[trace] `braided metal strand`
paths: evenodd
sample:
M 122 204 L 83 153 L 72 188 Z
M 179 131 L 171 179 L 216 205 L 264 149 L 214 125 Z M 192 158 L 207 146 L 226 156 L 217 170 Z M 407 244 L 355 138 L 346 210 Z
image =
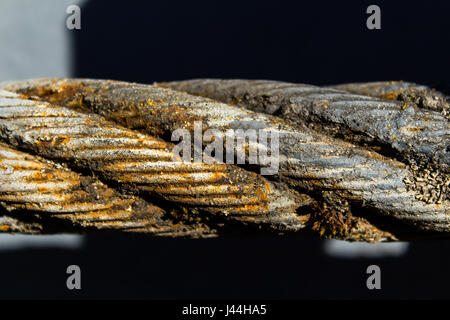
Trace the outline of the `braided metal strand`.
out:
M 37 80 L 32 82 L 16 83 L 7 87 L 30 95 L 38 95 L 44 99 L 69 105 L 75 108 L 87 108 L 134 129 L 139 128 L 161 135 L 179 127 L 191 128 L 195 120 L 203 120 L 208 128 L 244 128 L 253 127 L 276 132 L 280 135 L 280 165 L 279 178 L 302 190 L 319 191 L 329 204 L 335 204 L 347 210 L 357 211 L 359 206 L 376 209 L 379 214 L 412 224 L 419 229 L 447 232 L 450 227 L 447 200 L 440 197 L 435 202 L 429 203 L 420 199 L 420 191 L 409 188 L 408 181 L 414 180 L 414 173 L 404 164 L 367 149 L 327 136 L 302 126 L 295 126 L 276 117 L 260 114 L 207 99 L 157 87 L 111 81 L 81 80 Z M 200 93 L 203 81 L 166 84 L 179 89 Z M 216 97 L 224 93 L 211 89 L 215 81 L 206 81 L 204 93 Z
M 106 121 L 98 115 L 80 113 L 63 107 L 16 97 L 6 96 L 0 99 L 0 128 L 3 138 L 10 143 L 35 152 L 46 157 L 69 162 L 77 168 L 92 170 L 107 180 L 135 187 L 140 191 L 184 206 L 195 207 L 214 214 L 229 215 L 236 220 L 260 224 L 284 230 L 297 230 L 303 227 L 304 218 L 295 213 L 298 197 L 288 190 L 278 190 L 274 185 L 258 175 L 241 169 L 220 164 L 208 164 L 173 161 L 173 145 L 147 135 L 141 134 Z
M 450 114 L 449 108 L 450 110 L 449 98 L 442 93 L 426 86 L 414 83 L 399 81 L 388 81 L 384 82 L 352 83 L 330 86 L 330 88 L 336 89 L 358 94 L 366 95 L 383 99 L 396 100 L 406 103 L 417 105 L 418 107 L 428 109 L 439 112 L 449 120 Z
M 40 234 L 44 233 L 45 227 L 38 221 L 28 222 L 22 221 L 19 219 L 11 216 L 5 215 L 0 215 L 0 233 L 13 233 L 36 234 Z
M 304 152 L 297 156 L 297 161 L 313 150 L 323 154 L 315 160 L 323 165 L 327 162 L 334 164 L 328 175 L 318 174 L 308 162 L 310 174 L 303 177 L 314 176 L 324 183 L 325 179 L 340 179 L 340 188 L 352 191 L 377 208 L 390 211 L 399 218 L 422 220 L 426 226 L 428 221 L 442 221 L 437 228 L 449 229 L 448 175 L 438 171 L 431 174 L 436 179 L 424 179 L 417 170 L 412 170 L 403 164 L 382 156 L 368 149 L 364 151 L 355 145 L 343 143 L 336 139 L 329 139 L 304 128 L 295 129 L 290 125 L 288 130 L 305 133 L 317 143 L 316 147 L 302 148 Z M 303 114 L 295 109 L 299 100 L 295 99 L 295 103 L 291 103 L 284 109 L 283 101 L 293 101 L 289 98 L 308 93 L 309 99 L 313 95 L 319 95 L 319 101 L 323 98 L 331 99 L 341 106 L 334 111 L 350 124 L 355 117 L 352 113 L 352 106 L 367 106 L 366 101 L 369 105 L 386 102 L 371 101 L 371 97 L 350 95 L 357 102 L 345 102 L 350 98 L 349 94 L 307 85 L 298 85 L 269 81 L 221 80 L 193 80 L 184 82 L 175 82 L 163 85 L 177 89 L 237 104 L 254 110 L 275 113 L 281 111 L 281 115 L 302 125 L 309 119 L 307 112 Z M 448 142 L 448 122 L 438 114 L 426 110 L 434 117 L 429 126 L 431 136 L 441 136 L 442 140 L 437 139 L 438 148 L 445 149 Z M 311 106 L 308 110 L 312 113 L 330 109 L 330 103 L 319 108 Z M 442 151 L 442 167 L 446 167 L 445 162 L 449 155 Z M 297 145 L 294 139 L 285 141 L 285 145 Z M 423 139 L 425 145 L 435 145 L 428 139 Z M 379 121 L 369 122 L 377 130 Z M 369 116 L 359 115 L 363 122 Z M 336 188 L 330 184 L 325 184 L 329 188 Z M 270 98 L 280 95 L 278 100 Z M 345 112 L 343 108 L 349 108 Z M 330 133 L 329 129 L 324 132 Z
M 406 157 L 411 157 L 420 162 L 437 164 L 442 170 L 449 171 L 450 155 L 448 151 L 450 140 L 450 130 L 448 120 L 440 113 L 403 102 L 379 99 L 374 97 L 354 94 L 331 88 L 323 88 L 310 85 L 287 83 L 275 81 L 237 80 L 206 80 L 172 83 L 171 87 L 231 103 L 235 103 L 250 109 L 277 115 L 297 123 L 308 125 L 316 130 L 323 131 L 328 135 L 345 138 L 354 143 L 364 145 L 380 144 L 393 150 Z
M 157 235 L 190 236 L 205 236 L 209 233 L 214 234 L 204 226 L 190 227 L 181 225 L 177 226 L 161 218 L 166 214 L 164 210 L 137 197 L 121 195 L 94 178 L 81 175 L 52 162 L 14 149 L 0 142 L 0 202 L 2 207 L 6 209 L 5 215 L 0 223 L 0 229 L 4 232 L 20 232 L 31 233 L 48 229 L 38 218 L 69 221 L 66 231 L 76 230 L 80 231 L 92 229 L 98 230 L 105 229 L 151 233 Z M 21 216 L 29 219 L 24 221 L 17 218 L 16 212 L 23 212 Z

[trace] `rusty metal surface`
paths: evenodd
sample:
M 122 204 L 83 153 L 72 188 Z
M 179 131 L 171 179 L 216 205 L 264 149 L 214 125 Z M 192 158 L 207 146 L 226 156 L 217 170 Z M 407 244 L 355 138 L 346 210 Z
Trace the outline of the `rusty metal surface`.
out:
M 334 237 L 373 241 L 397 239 L 397 235 L 392 235 L 390 225 L 399 222 L 408 224 L 411 229 L 444 232 L 450 231 L 450 221 L 446 179 L 442 184 L 431 179 L 425 180 L 407 165 L 373 150 L 335 138 L 320 130 L 313 130 L 300 123 L 296 125 L 276 117 L 254 112 L 208 99 L 153 86 L 134 84 L 113 81 L 46 79 L 5 84 L 5 88 L 71 107 L 75 110 L 95 112 L 130 128 L 164 136 L 178 128 L 186 128 L 191 130 L 194 120 L 203 120 L 207 128 L 232 129 L 253 127 L 278 132 L 280 137 L 280 171 L 276 177 L 293 187 L 314 197 L 318 206 L 311 228 Z M 233 81 L 223 88 L 221 81 L 207 80 L 165 84 L 174 88 L 247 105 L 231 92 L 226 90 L 230 86 L 238 90 Z M 376 223 L 363 215 L 370 211 L 376 219 L 383 216 L 382 223 Z M 265 81 L 261 83 L 265 93 L 272 84 Z M 271 106 L 263 103 L 258 111 L 267 111 Z M 254 108 L 254 104 L 249 104 L 248 108 Z M 303 89 L 293 89 L 297 93 Z M 277 87 L 274 91 L 283 89 Z
M 0 226 L 0 231 L 7 232 L 21 232 L 32 233 L 36 230 L 50 232 L 40 220 L 45 219 L 66 221 L 70 223 L 60 225 L 70 231 L 72 227 L 76 230 L 80 231 L 92 229 L 118 229 L 124 231 L 144 230 L 149 233 L 163 235 L 167 234 L 183 236 L 187 235 L 198 236 L 214 234 L 214 230 L 210 230 L 205 226 L 198 225 L 193 227 L 173 224 L 169 221 L 162 219 L 166 212 L 162 209 L 143 200 L 138 197 L 123 195 L 105 185 L 95 178 L 81 175 L 53 162 L 16 150 L 0 142 L 0 202 L 5 211 Z M 18 221 L 17 216 L 25 219 Z
M 296 209 L 305 199 L 286 189 L 280 189 L 259 175 L 242 169 L 221 164 L 192 163 L 173 160 L 173 145 L 162 140 L 128 129 L 107 121 L 102 116 L 82 113 L 77 111 L 43 102 L 27 100 L 22 97 L 4 94 L 0 101 L 0 129 L 4 140 L 11 144 L 55 160 L 66 162 L 78 170 L 89 170 L 97 174 L 106 181 L 117 184 L 118 188 L 134 194 L 145 194 L 183 207 L 187 211 L 196 210 L 212 214 L 230 216 L 230 219 L 256 224 L 279 230 L 297 230 L 303 227 L 304 217 L 297 215 Z
M 448 119 L 441 113 L 425 108 L 421 108 L 414 104 L 401 101 L 385 100 L 365 95 L 350 93 L 332 88 L 324 88 L 310 85 L 260 80 L 210 80 L 206 79 L 183 82 L 176 82 L 169 84 L 173 88 L 178 89 L 246 107 L 252 110 L 274 114 L 299 124 L 303 124 L 334 137 L 346 139 L 350 142 L 366 146 L 376 146 L 379 152 L 391 154 L 395 152 L 396 156 L 427 164 L 432 164 L 443 170 L 449 171 L 450 157 L 448 150 L 450 146 L 450 131 Z
M 331 88 L 342 90 L 353 93 L 376 97 L 381 99 L 396 100 L 406 103 L 413 104 L 420 108 L 424 108 L 439 112 L 449 120 L 450 112 L 449 97 L 438 91 L 427 86 L 409 82 L 397 81 L 387 81 L 385 82 L 351 83 L 329 86 Z
M 441 115 L 425 109 L 424 113 L 430 114 L 429 133 L 434 139 L 426 138 L 417 133 L 411 140 L 420 140 L 424 146 L 430 146 L 441 151 L 434 154 L 443 160 L 438 168 L 429 170 L 407 165 L 376 152 L 365 143 L 360 145 L 344 143 L 341 139 L 331 139 L 337 134 L 329 134 L 335 129 L 332 116 L 340 117 L 349 124 L 359 117 L 360 121 L 365 121 L 370 130 L 364 134 L 376 133 L 379 123 L 389 124 L 389 119 L 379 118 L 366 112 L 376 104 L 382 104 L 386 109 L 386 101 L 373 101 L 372 97 L 352 95 L 334 90 L 305 85 L 299 85 L 268 81 L 222 80 L 195 80 L 183 82 L 175 82 L 162 85 L 209 97 L 243 106 L 253 110 L 279 114 L 285 118 L 302 126 L 296 128 L 292 125 L 286 125 L 284 130 L 304 134 L 302 140 L 309 139 L 301 154 L 292 156 L 285 150 L 286 157 L 294 159 L 303 166 L 308 166 L 303 170 L 311 173 L 302 177 L 321 179 L 322 187 L 348 190 L 379 209 L 388 211 L 400 218 L 422 221 L 440 220 L 439 227 L 448 230 L 449 226 L 449 210 L 448 193 L 449 177 L 445 171 L 448 158 L 447 146 L 449 142 L 448 135 L 448 122 Z M 318 106 L 313 103 L 317 100 L 330 99 L 341 106 L 330 113 L 330 117 L 323 121 L 333 129 L 323 131 L 324 127 L 314 128 L 315 112 L 323 116 L 322 111 L 332 109 L 329 103 Z M 312 99 L 307 112 L 303 113 L 296 108 L 304 95 Z M 292 132 L 292 138 L 285 141 L 286 147 L 304 145 Z M 327 167 L 328 174 L 324 174 L 313 167 L 317 165 Z M 314 132 L 305 126 L 308 121 L 313 121 Z M 322 184 L 327 179 L 338 182 L 334 184 Z M 363 110 L 352 110 L 355 105 L 364 107 Z M 399 114 L 401 109 L 398 105 L 394 113 Z M 332 137 L 325 137 L 318 133 L 322 132 Z M 343 131 L 353 139 L 353 134 Z M 310 161 L 306 162 L 308 155 L 312 156 Z M 383 114 L 392 114 L 390 109 Z M 417 121 L 426 122 L 426 117 Z
M 45 227 L 41 223 L 37 221 L 29 222 L 22 221 L 16 217 L 5 215 L 0 215 L 0 233 L 13 233 L 36 234 L 42 234 Z

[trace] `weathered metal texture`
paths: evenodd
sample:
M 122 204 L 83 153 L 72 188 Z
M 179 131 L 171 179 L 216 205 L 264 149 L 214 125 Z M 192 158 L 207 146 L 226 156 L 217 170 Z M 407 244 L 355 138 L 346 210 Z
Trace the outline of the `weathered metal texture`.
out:
M 384 100 L 369 96 L 354 94 L 331 88 L 324 88 L 310 85 L 260 80 L 210 80 L 206 79 L 183 82 L 175 82 L 168 85 L 173 88 L 183 90 L 192 94 L 202 95 L 225 102 L 232 103 L 257 111 L 273 114 L 294 122 L 307 125 L 312 128 L 332 136 L 345 139 L 352 143 L 368 146 L 374 146 L 377 151 L 391 155 L 395 152 L 397 157 L 428 164 L 434 164 L 442 170 L 449 171 L 450 161 L 450 129 L 448 120 L 440 113 L 424 108 L 420 108 L 416 105 L 398 101 Z
M 14 217 L 6 215 L 0 215 L 0 233 L 13 233 L 36 234 L 42 234 L 46 228 L 42 224 L 36 221 L 32 222 L 28 222 L 22 221 Z
M 353 196 L 343 195 L 352 200 L 360 199 L 366 205 L 375 207 L 400 219 L 421 221 L 421 225 L 448 231 L 450 226 L 450 205 L 448 199 L 448 191 L 449 179 L 448 175 L 436 170 L 427 175 L 427 171 L 414 170 L 402 163 L 365 148 L 325 136 L 317 132 L 329 133 L 334 129 L 322 130 L 323 126 L 314 131 L 307 129 L 305 124 L 309 121 L 323 121 L 324 126 L 340 119 L 345 123 L 353 123 L 359 117 L 370 129 L 366 134 L 377 131 L 380 121 L 364 107 L 364 112 L 357 108 L 353 114 L 353 106 L 366 106 L 366 101 L 372 107 L 380 101 L 371 101 L 370 97 L 352 95 L 335 90 L 303 85 L 298 85 L 267 81 L 223 80 L 191 80 L 193 81 L 167 83 L 162 85 L 172 88 L 228 102 L 232 102 L 250 109 L 280 115 L 289 120 L 295 121 L 299 126 L 284 124 L 275 118 L 267 117 L 266 124 L 269 128 L 271 123 L 277 123 L 285 132 L 285 140 L 279 144 L 291 167 L 303 168 L 302 173 L 295 169 L 298 178 L 311 179 L 322 188 L 341 189 L 350 192 Z M 437 113 L 425 110 L 430 116 L 429 133 L 434 139 L 441 137 L 444 141 L 438 140 L 436 144 L 445 149 L 448 144 L 448 122 Z M 335 101 L 336 109 L 326 117 L 326 113 L 316 112 L 319 107 L 314 102 L 317 97 L 321 101 L 326 98 Z M 313 101 L 302 109 L 301 100 L 306 93 Z M 423 145 L 433 145 L 434 140 L 418 136 L 416 140 L 424 141 Z M 320 106 L 324 110 L 332 109 L 329 102 Z M 448 156 L 442 151 L 444 162 L 440 166 L 445 166 Z M 394 110 L 398 115 L 400 107 Z M 385 119 L 388 124 L 394 120 Z M 294 101 L 287 105 L 284 101 Z M 407 116 L 404 120 L 409 124 Z M 381 102 L 383 105 L 391 102 Z M 391 113 L 381 113 L 387 116 Z
M 388 81 L 384 82 L 352 83 L 329 86 L 331 88 L 342 90 L 353 93 L 375 97 L 388 100 L 397 100 L 409 104 L 413 104 L 419 107 L 439 112 L 449 120 L 450 114 L 450 110 L 449 97 L 438 91 L 430 87 L 414 83 L 399 81 Z
M 92 229 L 98 230 L 105 229 L 128 231 L 144 230 L 148 233 L 163 235 L 182 236 L 206 236 L 215 232 L 202 225 L 185 226 L 181 223 L 177 225 L 162 217 L 167 213 L 162 209 L 143 200 L 138 197 L 123 195 L 105 185 L 95 178 L 81 175 L 52 162 L 11 148 L 0 142 L 0 205 L 10 213 L 8 218 L 4 218 L 3 225 L 0 221 L 0 229 L 5 232 L 32 232 L 36 230 L 50 232 L 52 230 L 43 228 L 36 218 L 49 219 L 55 223 L 62 219 L 71 223 L 65 226 L 69 233 L 72 229 L 80 231 Z M 25 221 L 16 218 L 19 211 Z
M 259 224 L 278 230 L 297 230 L 303 227 L 304 217 L 297 215 L 295 210 L 305 198 L 301 199 L 289 190 L 280 190 L 261 176 L 243 169 L 222 164 L 209 164 L 174 161 L 173 149 L 174 145 L 141 133 L 127 129 L 107 121 L 102 116 L 82 113 L 77 111 L 43 102 L 27 100 L 18 96 L 0 97 L 0 129 L 2 138 L 9 143 L 34 152 L 45 157 L 69 162 L 72 167 L 91 170 L 107 181 L 119 183 L 121 187 L 158 197 L 179 205 L 219 215 L 228 215 L 233 219 L 246 222 Z
M 159 135 L 170 134 L 174 129 L 183 128 L 192 129 L 194 120 L 202 120 L 206 129 L 214 128 L 219 130 L 256 128 L 278 133 L 280 141 L 280 168 L 278 177 L 296 188 L 310 192 L 318 200 L 320 213 L 312 227 L 333 236 L 345 235 L 350 238 L 367 240 L 394 239 L 393 235 L 380 230 L 360 216 L 364 208 L 374 209 L 377 217 L 381 216 L 408 223 L 417 229 L 448 232 L 450 228 L 449 204 L 446 197 L 446 185 L 433 185 L 433 181 L 425 181 L 424 188 L 420 189 L 415 182 L 417 176 L 405 164 L 349 143 L 322 134 L 301 125 L 295 125 L 273 116 L 257 113 L 208 99 L 154 86 L 142 85 L 111 81 L 85 80 L 37 80 L 29 82 L 22 82 L 6 85 L 9 89 L 81 109 L 88 109 L 131 128 L 143 130 Z M 174 88 L 230 101 L 234 95 L 228 91 L 222 92 L 222 82 L 214 80 L 164 84 Z M 424 198 L 424 193 L 431 193 L 434 197 Z M 258 110 L 265 111 L 264 105 Z

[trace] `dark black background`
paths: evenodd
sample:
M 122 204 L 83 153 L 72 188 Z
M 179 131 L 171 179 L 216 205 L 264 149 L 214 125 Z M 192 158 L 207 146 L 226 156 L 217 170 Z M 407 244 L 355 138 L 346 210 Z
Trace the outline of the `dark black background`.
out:
M 82 30 L 70 31 L 74 42 L 74 59 L 73 72 L 76 77 L 107 78 L 148 83 L 201 77 L 267 79 L 301 82 L 321 85 L 348 82 L 384 80 L 405 80 L 431 84 L 443 90 L 448 83 L 448 36 L 450 25 L 448 1 L 345 1 L 179 1 L 92 1 L 82 8 Z M 0 253 L 0 298 L 85 298 L 190 299 L 242 298 L 263 299 L 300 299 L 420 298 L 449 299 L 450 241 L 436 241 L 413 243 L 405 256 L 398 258 L 345 260 L 327 257 L 322 252 L 323 241 L 310 238 L 259 238 L 192 240 L 157 239 L 136 235 L 102 234 L 89 236 L 86 248 L 78 251 L 41 249 Z M 79 264 L 83 272 L 83 291 L 70 293 L 65 286 L 65 268 L 71 264 Z M 366 266 L 377 263 L 382 269 L 382 290 L 370 291 L 366 289 Z M 366 27 L 366 7 L 374 3 L 381 7 L 382 29 L 370 31 Z
M 447 1 L 342 1 L 175 1 L 171 0 L 151 1 L 91 1 L 82 12 L 82 30 L 75 32 L 75 75 L 79 77 L 109 78 L 147 83 L 159 81 L 206 77 L 271 79 L 315 84 L 320 85 L 353 81 L 404 80 L 423 82 L 436 81 L 447 81 L 449 70 L 448 48 L 450 25 L 449 17 L 450 5 Z M 367 30 L 366 25 L 366 8 L 371 4 L 377 4 L 381 7 L 382 30 Z

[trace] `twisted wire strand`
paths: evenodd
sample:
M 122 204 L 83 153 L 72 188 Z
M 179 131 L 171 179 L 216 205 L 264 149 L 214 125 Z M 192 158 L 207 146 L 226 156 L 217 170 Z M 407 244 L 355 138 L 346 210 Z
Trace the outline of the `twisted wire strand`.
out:
M 450 225 L 449 203 L 441 194 L 446 191 L 432 185 L 426 185 L 426 190 L 430 190 L 438 195 L 435 201 L 425 201 L 422 197 L 421 191 L 410 187 L 410 182 L 415 180 L 414 173 L 404 164 L 353 144 L 320 133 L 303 126 L 284 121 L 277 117 L 255 112 L 208 99 L 159 87 L 164 86 L 227 101 L 242 97 L 233 92 L 246 92 L 246 81 L 199 80 L 195 81 L 166 83 L 158 86 L 151 86 L 112 81 L 92 80 L 43 80 L 9 83 L 6 88 L 77 108 L 83 108 L 99 113 L 107 118 L 136 129 L 143 129 L 156 135 L 164 135 L 179 127 L 191 129 L 195 120 L 203 120 L 207 128 L 223 129 L 256 128 L 278 133 L 280 141 L 280 167 L 278 177 L 299 189 L 320 192 L 329 199 L 331 204 L 341 205 L 346 211 L 360 206 L 375 209 L 376 213 L 408 223 L 418 229 L 448 232 Z M 275 88 L 272 82 L 260 81 L 251 84 L 259 86 L 257 91 L 269 94 L 279 91 L 295 95 L 305 90 L 309 92 L 322 90 L 321 88 L 278 83 Z M 333 89 L 322 89 L 328 92 Z M 251 104 L 245 105 L 254 108 Z M 367 97 L 360 99 L 373 99 Z
M 445 173 L 439 177 L 436 173 L 426 180 L 405 165 L 372 151 L 363 149 L 358 146 L 324 136 L 306 128 L 283 124 L 279 120 L 271 122 L 268 116 L 266 124 L 279 122 L 284 131 L 284 138 L 280 143 L 282 154 L 286 155 L 286 162 L 303 169 L 299 173 L 296 169 L 294 176 L 303 179 L 313 179 L 323 187 L 330 189 L 342 189 L 348 191 L 368 204 L 398 218 L 412 221 L 416 225 L 421 224 L 427 227 L 448 230 L 450 221 L 450 213 L 448 197 L 449 178 Z M 163 85 L 176 89 L 228 102 L 234 102 L 253 110 L 275 113 L 275 110 L 284 106 L 270 99 L 276 93 L 284 92 L 289 97 L 297 98 L 298 92 L 315 92 L 321 100 L 325 95 L 340 105 L 342 118 L 351 123 L 356 116 L 351 114 L 352 105 L 366 105 L 366 99 L 370 101 L 371 97 L 350 95 L 340 92 L 333 96 L 329 90 L 311 86 L 295 85 L 264 81 L 249 82 L 242 80 L 194 80 L 185 82 L 174 82 Z M 441 137 L 437 145 L 448 145 L 446 121 L 439 115 L 432 113 L 435 119 L 430 126 L 430 135 Z M 292 116 L 286 119 L 302 119 L 303 113 L 292 112 Z M 255 104 L 255 91 L 265 98 Z M 371 125 L 376 128 L 380 123 L 377 118 Z M 425 139 L 425 144 L 432 145 L 434 140 Z M 356 99 L 356 104 L 344 99 Z M 295 146 L 298 152 L 292 152 L 291 146 Z M 326 108 L 320 108 L 326 110 L 330 109 L 331 101 Z M 296 123 L 302 125 L 303 119 Z M 350 109 L 343 113 L 344 108 Z M 359 111 L 359 117 L 364 117 Z
M 427 86 L 409 82 L 397 81 L 386 81 L 384 82 L 351 83 L 329 86 L 329 88 L 370 96 L 388 100 L 397 100 L 403 102 L 414 104 L 419 107 L 435 111 L 440 113 L 449 120 L 450 115 L 449 108 L 450 110 L 449 97 L 442 93 L 434 89 Z
M 448 120 L 440 113 L 430 110 L 432 104 L 429 100 L 435 101 L 440 107 L 445 109 L 447 99 L 440 93 L 428 90 L 419 85 L 400 83 L 351 84 L 341 86 L 348 89 L 359 88 L 361 92 L 371 91 L 373 95 L 379 95 L 386 90 L 397 89 L 396 94 L 408 87 L 413 93 L 401 97 L 401 101 L 393 101 L 394 97 L 390 91 L 390 100 L 383 100 L 360 94 L 354 94 L 334 89 L 297 84 L 260 80 L 194 80 L 190 81 L 170 83 L 173 87 L 225 101 L 231 101 L 238 105 L 254 110 L 278 114 L 284 118 L 300 125 L 304 125 L 333 137 L 340 137 L 347 141 L 381 153 L 390 158 L 398 159 L 408 164 L 413 176 L 403 178 L 409 190 L 415 190 L 417 199 L 429 203 L 448 204 L 450 179 L 448 164 L 450 160 L 450 128 Z M 444 206 L 445 212 L 449 211 L 448 207 Z
M 177 82 L 169 84 L 172 88 L 184 90 L 192 94 L 202 95 L 229 103 L 235 103 L 255 111 L 278 115 L 283 118 L 299 124 L 306 124 L 331 136 L 347 138 L 353 143 L 359 143 L 358 139 L 364 144 L 382 144 L 406 157 L 410 157 L 424 163 L 434 163 L 442 170 L 449 171 L 450 159 L 450 129 L 448 120 L 441 113 L 425 108 L 420 108 L 411 102 L 410 104 L 401 101 L 385 100 L 366 95 L 350 93 L 345 91 L 302 84 L 298 84 L 275 81 L 257 80 L 216 80 L 200 79 L 187 82 Z
M 234 219 L 250 223 L 264 224 L 274 228 L 296 230 L 303 227 L 302 217 L 296 214 L 297 198 L 290 190 L 278 190 L 274 185 L 258 175 L 236 167 L 232 167 L 222 164 L 209 164 L 174 161 L 173 145 L 162 140 L 124 128 L 108 121 L 97 115 L 83 113 L 44 102 L 23 99 L 23 97 L 5 94 L 0 99 L 0 129 L 2 138 L 12 145 L 19 145 L 23 148 L 52 159 L 66 161 L 78 169 L 89 169 L 110 181 L 135 187 L 140 191 L 180 205 L 199 208 L 209 213 L 230 215 Z
M 0 215 L 0 233 L 13 233 L 36 234 L 42 234 L 45 229 L 44 225 L 38 221 L 30 222 L 26 222 L 19 219 L 15 217 L 6 215 Z
M 0 203 L 11 215 L 4 216 L 0 222 L 0 230 L 4 232 L 15 232 L 19 231 L 30 233 L 37 230 L 44 230 L 45 226 L 41 222 L 34 220 L 35 216 L 60 220 L 66 220 L 72 223 L 74 227 L 82 230 L 86 228 L 105 229 L 116 229 L 124 231 L 143 231 L 155 234 L 162 234 L 183 235 L 209 233 L 207 229 L 198 228 L 194 229 L 184 226 L 175 226 L 168 221 L 161 219 L 166 214 L 164 210 L 137 197 L 121 195 L 94 178 L 80 175 L 70 170 L 52 162 L 14 149 L 0 142 Z M 22 221 L 13 216 L 16 211 L 25 212 L 30 221 Z

